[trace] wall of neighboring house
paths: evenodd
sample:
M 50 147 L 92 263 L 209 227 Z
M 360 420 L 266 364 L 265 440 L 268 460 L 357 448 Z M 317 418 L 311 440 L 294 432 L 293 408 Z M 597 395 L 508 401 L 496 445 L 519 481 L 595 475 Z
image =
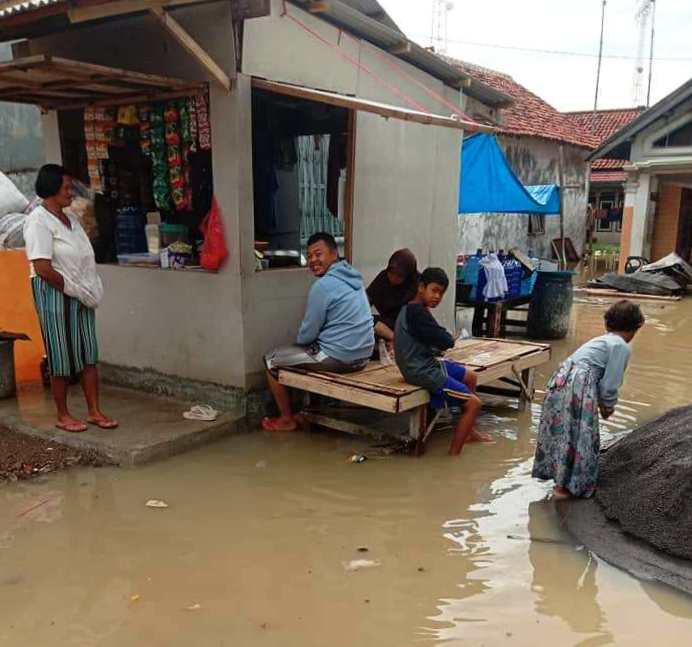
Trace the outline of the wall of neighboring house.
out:
M 530 251 L 538 257 L 552 258 L 551 241 L 560 236 L 559 219 L 557 215 L 543 217 L 545 233 L 534 235 L 529 234 L 529 214 L 472 214 L 458 217 L 458 253 L 473 254 L 478 248 L 496 250 L 517 247 L 525 251 Z M 558 183 L 558 143 L 536 138 L 499 135 L 498 141 L 515 173 L 523 184 L 530 185 Z M 582 252 L 585 240 L 587 193 L 587 165 L 584 160 L 587 151 L 574 146 L 564 145 L 565 164 L 564 173 L 566 185 L 578 185 L 579 189 L 568 189 L 564 191 L 565 216 L 565 235 L 571 239 L 578 253 Z
M 618 184 L 596 184 L 592 182 L 590 190 L 589 202 L 594 209 L 615 208 L 622 208 L 624 204 L 624 187 L 622 183 Z M 594 233 L 593 235 L 596 240 L 596 244 L 620 245 L 622 225 L 622 219 L 618 222 L 610 222 L 601 219 L 596 221 Z
M 654 202 L 651 198 L 656 192 L 660 194 L 667 181 L 671 180 L 672 175 L 681 175 L 692 174 L 692 146 L 688 145 L 656 147 L 653 143 L 665 135 L 689 123 L 692 118 L 692 97 L 688 97 L 675 106 L 635 136 L 631 146 L 630 164 L 639 170 L 629 173 L 621 248 L 621 270 L 626 256 L 642 256 L 654 259 L 658 256 L 667 254 L 676 246 L 671 244 L 669 227 L 658 222 L 661 205 Z M 658 235 L 663 236 L 659 242 Z
M 242 68 L 230 96 L 211 83 L 211 116 L 215 194 L 221 206 L 230 254 L 228 265 L 217 275 L 152 271 L 101 265 L 107 295 L 99 313 L 99 334 L 105 361 L 248 389 L 264 384 L 262 355 L 273 346 L 293 342 L 312 280 L 307 268 L 255 272 L 252 149 L 251 75 L 410 107 L 400 97 L 343 57 L 358 60 L 381 79 L 394 78 L 400 93 L 438 113 L 450 112 L 420 88 L 420 82 L 458 104 L 460 93 L 444 87 L 442 83 L 369 44 L 353 38 L 315 16 L 288 5 L 290 12 L 332 45 L 328 46 L 281 15 L 283 3 L 273 0 L 271 16 L 245 22 Z M 433 264 L 447 268 L 451 275 L 455 269 L 460 130 L 434 127 L 358 113 L 357 122 L 353 232 L 353 262 L 368 280 L 374 277 L 394 250 L 406 246 L 416 253 L 422 266 Z M 194 79 L 202 77 L 199 66 L 149 18 L 133 18 L 123 22 L 81 28 L 78 34 L 67 33 L 33 42 L 32 53 L 44 52 L 140 71 Z M 233 69 L 230 6 L 223 2 L 174 11 L 174 15 L 224 69 Z M 59 151 L 55 114 L 46 116 L 48 150 Z M 453 299 L 446 299 L 438 314 L 443 323 L 453 327 Z M 391 67 L 403 71 L 398 77 Z
M 678 236 L 682 189 L 681 185 L 660 182 L 658 192 L 659 196 L 656 204 L 651 247 L 651 261 L 657 260 L 676 250 Z
M 37 170 L 44 161 L 40 113 L 37 107 L 8 103 L 0 103 L 0 170 L 10 177 L 20 191 L 29 197 L 33 196 L 34 192 L 33 186 Z M 0 46 L 0 62 L 12 60 L 11 45 L 3 42 Z

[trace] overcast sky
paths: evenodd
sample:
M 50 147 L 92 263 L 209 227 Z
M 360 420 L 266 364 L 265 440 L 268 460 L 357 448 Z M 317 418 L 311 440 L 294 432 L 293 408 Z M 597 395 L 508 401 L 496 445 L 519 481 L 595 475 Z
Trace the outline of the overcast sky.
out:
M 506 73 L 560 110 L 580 110 L 593 108 L 602 0 L 454 0 L 454 7 L 448 15 L 449 55 Z M 604 55 L 632 57 L 627 59 L 603 58 L 598 108 L 616 108 L 634 105 L 633 81 L 639 31 L 634 17 L 640 0 L 608 0 L 606 10 Z M 654 61 L 651 102 L 654 103 L 692 77 L 692 0 L 656 0 L 656 4 Z M 433 0 L 379 0 L 408 37 L 426 46 L 430 44 Z M 565 51 L 595 55 L 591 57 L 537 53 L 482 45 Z M 648 45 L 650 34 L 646 31 L 646 69 L 648 70 Z M 673 58 L 686 60 L 663 60 Z

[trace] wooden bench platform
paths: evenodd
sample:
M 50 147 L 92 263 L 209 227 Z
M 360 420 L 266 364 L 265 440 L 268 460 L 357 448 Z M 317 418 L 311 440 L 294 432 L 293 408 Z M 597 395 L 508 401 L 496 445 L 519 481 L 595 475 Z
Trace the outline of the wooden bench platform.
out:
M 409 414 L 409 439 L 417 441 L 418 451 L 422 451 L 423 445 L 433 428 L 434 422 L 428 425 L 427 412 L 430 395 L 425 389 L 407 384 L 396 366 L 385 366 L 372 361 L 364 370 L 351 374 L 316 373 L 295 369 L 280 369 L 278 379 L 285 386 L 301 390 L 309 394 L 317 394 L 355 405 L 392 414 Z M 522 341 L 476 338 L 458 341 L 455 347 L 446 353 L 445 357 L 462 364 L 477 372 L 479 391 L 519 399 L 519 406 L 522 411 L 534 396 L 534 369 L 550 360 L 551 349 L 549 345 Z M 351 433 L 360 432 L 342 418 L 334 418 L 313 412 L 308 408 L 302 413 L 308 422 Z

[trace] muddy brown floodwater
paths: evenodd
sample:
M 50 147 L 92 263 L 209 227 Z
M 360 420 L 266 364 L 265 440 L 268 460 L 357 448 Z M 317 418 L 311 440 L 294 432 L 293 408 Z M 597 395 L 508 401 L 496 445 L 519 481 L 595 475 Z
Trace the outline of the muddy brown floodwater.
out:
M 346 463 L 347 456 L 368 446 L 347 437 L 317 433 L 275 436 L 259 433 L 239 436 L 169 460 L 133 470 L 79 468 L 28 483 L 0 486 L 0 645 L 103 646 L 288 646 L 529 645 L 689 645 L 692 640 L 692 599 L 664 587 L 639 581 L 599 560 L 563 534 L 552 504 L 546 501 L 549 486 L 531 480 L 530 475 L 539 407 L 520 415 L 512 404 L 485 413 L 480 426 L 495 437 L 493 445 L 468 447 L 457 461 L 446 456 L 448 435 L 433 436 L 427 456 L 418 460 L 399 456 L 358 464 Z M 604 434 L 616 435 L 692 399 L 687 378 L 692 372 L 692 299 L 680 304 L 644 305 L 649 323 L 634 342 L 633 358 L 616 415 L 602 426 Z M 601 333 L 602 305 L 578 304 L 569 338 L 555 345 L 554 363 L 591 336 Z M 357 558 L 380 562 L 380 566 L 346 573 L 344 564 Z M 146 508 L 146 500 L 166 500 L 167 509 Z M 539 381 L 544 382 L 552 367 L 545 367 Z

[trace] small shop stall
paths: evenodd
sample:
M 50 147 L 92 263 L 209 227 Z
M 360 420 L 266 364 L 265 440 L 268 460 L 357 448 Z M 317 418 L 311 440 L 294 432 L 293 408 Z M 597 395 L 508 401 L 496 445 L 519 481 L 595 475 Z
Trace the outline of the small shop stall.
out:
M 199 253 L 203 238 L 200 226 L 212 204 L 211 138 L 207 84 L 89 64 L 45 55 L 37 55 L 0 65 L 0 98 L 4 94 L 57 111 L 62 163 L 78 181 L 75 192 L 85 200 L 79 214 L 95 249 L 97 262 L 177 269 L 200 269 Z M 17 86 L 25 89 L 18 95 Z

